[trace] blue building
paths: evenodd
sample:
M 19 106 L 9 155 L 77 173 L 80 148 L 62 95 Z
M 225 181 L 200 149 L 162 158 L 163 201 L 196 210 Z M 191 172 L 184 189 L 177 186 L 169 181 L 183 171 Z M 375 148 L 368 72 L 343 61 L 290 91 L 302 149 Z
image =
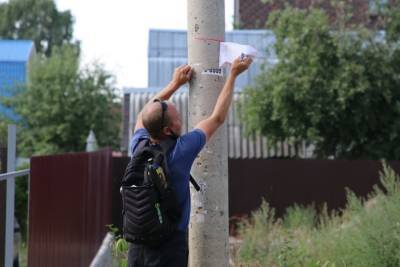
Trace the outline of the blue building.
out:
M 26 84 L 28 78 L 29 66 L 35 52 L 34 44 L 33 41 L 27 40 L 0 40 L 0 97 L 9 97 L 14 95 L 19 87 Z M 3 116 L 14 120 L 18 117 L 13 113 L 11 109 L 5 107 L 0 104 L 0 117 Z

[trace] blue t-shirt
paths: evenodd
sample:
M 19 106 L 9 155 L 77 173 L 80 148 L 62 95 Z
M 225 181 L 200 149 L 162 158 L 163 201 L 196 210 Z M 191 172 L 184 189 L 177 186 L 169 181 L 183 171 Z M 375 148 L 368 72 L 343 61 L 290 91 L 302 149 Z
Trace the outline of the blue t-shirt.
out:
M 191 206 L 190 197 L 189 180 L 191 167 L 196 157 L 203 147 L 205 143 L 206 139 L 204 132 L 198 128 L 179 137 L 174 148 L 167 152 L 167 162 L 170 174 L 171 184 L 176 193 L 177 198 L 182 211 L 182 216 L 178 224 L 178 230 L 183 231 L 187 231 L 190 215 L 190 210 Z M 131 141 L 131 150 L 133 155 L 139 141 L 150 138 L 149 134 L 146 129 L 142 128 L 135 131 Z

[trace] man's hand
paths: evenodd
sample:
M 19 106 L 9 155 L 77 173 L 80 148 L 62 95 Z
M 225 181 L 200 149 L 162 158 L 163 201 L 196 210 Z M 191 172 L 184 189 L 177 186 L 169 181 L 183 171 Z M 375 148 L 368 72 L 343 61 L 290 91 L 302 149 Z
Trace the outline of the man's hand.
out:
M 192 75 L 192 68 L 188 65 L 183 65 L 175 69 L 173 76 L 172 82 L 176 84 L 179 88 L 181 86 L 190 80 Z
M 240 57 L 236 59 L 235 59 L 232 65 L 230 74 L 234 77 L 236 78 L 239 75 L 244 71 L 248 69 L 248 68 L 252 62 L 252 61 L 251 57 Z
M 181 86 L 190 80 L 192 75 L 192 68 L 188 65 L 183 65 L 175 69 L 173 77 L 171 82 L 163 89 L 154 96 L 148 103 L 152 103 L 154 99 L 159 99 L 163 101 L 168 100 L 176 90 L 178 90 L 180 86 Z M 140 112 L 137 117 L 137 119 L 135 127 L 135 131 L 140 128 L 143 128 L 142 116 L 142 112 Z

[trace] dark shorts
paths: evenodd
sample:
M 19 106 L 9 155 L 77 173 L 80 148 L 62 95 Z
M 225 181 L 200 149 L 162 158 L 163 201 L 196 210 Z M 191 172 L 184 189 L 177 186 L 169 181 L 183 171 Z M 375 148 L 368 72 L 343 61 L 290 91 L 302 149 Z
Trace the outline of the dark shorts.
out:
M 187 233 L 178 231 L 167 241 L 159 247 L 155 248 L 148 247 L 144 245 L 138 244 L 130 244 L 128 254 L 128 267 L 187 267 L 188 263 L 188 242 Z

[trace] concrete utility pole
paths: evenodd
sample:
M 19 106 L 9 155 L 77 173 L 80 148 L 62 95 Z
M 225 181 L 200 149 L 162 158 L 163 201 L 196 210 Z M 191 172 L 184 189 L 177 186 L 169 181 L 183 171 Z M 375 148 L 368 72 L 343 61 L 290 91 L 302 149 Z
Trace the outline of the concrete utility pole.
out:
M 227 138 L 225 123 L 212 138 L 200 154 L 193 166 L 192 173 L 202 188 L 201 192 L 192 191 L 192 205 L 191 220 L 189 228 L 189 245 L 190 249 L 189 256 L 190 267 L 206 267 L 229 266 L 228 197 Z M 225 79 L 219 67 L 219 50 L 220 42 L 224 40 L 225 31 L 224 0 L 188 0 L 188 53 L 189 63 L 194 69 L 194 75 L 190 84 L 189 99 L 189 124 L 191 128 L 200 121 L 208 117 L 212 112 L 218 96 L 223 86 Z

